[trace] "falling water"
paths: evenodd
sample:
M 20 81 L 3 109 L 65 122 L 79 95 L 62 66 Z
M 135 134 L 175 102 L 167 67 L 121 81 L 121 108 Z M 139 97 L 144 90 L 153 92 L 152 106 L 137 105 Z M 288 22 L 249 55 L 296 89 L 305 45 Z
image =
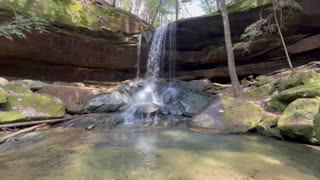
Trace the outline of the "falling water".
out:
M 168 25 L 164 25 L 156 29 L 151 45 L 151 47 L 149 53 L 147 65 L 147 79 L 152 81 L 156 81 L 159 77 L 159 75 L 161 64 L 164 58 L 165 50 L 166 36 L 168 29 Z
M 142 35 L 139 35 L 137 38 L 138 42 L 137 40 L 138 44 L 137 55 L 137 64 L 136 66 L 137 72 L 136 71 L 137 75 L 136 73 L 136 79 L 139 79 L 140 77 L 140 73 L 141 57 L 141 53 L 142 39 Z
M 153 107 L 158 108 L 162 107 L 164 104 L 163 98 L 167 99 L 168 94 L 172 94 L 174 92 L 178 92 L 173 89 L 164 90 L 165 93 L 160 93 L 157 88 L 158 84 L 157 80 L 159 79 L 160 73 L 162 71 L 164 71 L 164 62 L 166 51 L 167 49 L 169 51 L 168 58 L 168 65 L 169 75 L 170 79 L 174 78 L 174 74 L 176 42 L 176 23 L 171 23 L 171 24 L 162 26 L 156 29 L 152 40 L 148 56 L 147 63 L 147 70 L 145 79 L 140 79 L 140 72 L 142 57 L 142 36 L 138 36 L 137 69 L 137 73 L 136 77 L 135 86 L 140 87 L 136 84 L 143 84 L 141 89 L 137 91 L 131 96 L 132 100 L 121 115 L 124 119 L 124 122 L 129 124 L 139 122 L 137 121 L 152 122 L 159 121 L 157 116 L 152 116 L 146 112 L 142 112 L 145 107 Z M 147 113 L 146 119 L 138 115 L 142 113 Z M 166 38 L 168 33 L 168 39 Z

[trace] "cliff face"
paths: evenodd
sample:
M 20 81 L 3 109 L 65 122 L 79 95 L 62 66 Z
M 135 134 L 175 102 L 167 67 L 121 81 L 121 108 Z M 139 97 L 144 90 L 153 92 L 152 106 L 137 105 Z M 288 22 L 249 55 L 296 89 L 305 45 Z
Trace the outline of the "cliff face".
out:
M 183 78 L 205 78 L 228 77 L 227 63 L 226 58 L 227 57 L 224 42 L 224 32 L 221 17 L 218 13 L 217 15 L 207 16 L 183 20 L 178 22 L 176 62 L 178 71 Z M 270 36 L 255 39 L 249 49 L 249 51 L 245 51 L 242 40 L 240 38 L 246 27 L 260 19 L 260 14 L 266 16 L 266 9 L 270 7 L 270 0 L 244 0 L 239 4 L 229 8 L 229 16 L 232 38 L 234 46 L 235 57 L 238 73 L 240 76 L 269 73 L 278 69 L 288 67 L 284 52 L 280 41 L 280 37 L 275 33 Z M 320 54 L 319 50 L 320 46 L 320 39 L 319 35 L 320 29 L 320 9 L 314 7 L 320 7 L 320 2 L 316 0 L 301 0 L 299 2 L 304 11 L 291 13 L 289 17 L 285 19 L 285 31 L 283 32 L 294 66 L 297 66 L 315 60 L 319 60 Z M 256 5 L 256 7 L 246 7 L 246 1 Z
M 128 78 L 136 63 L 136 38 L 133 36 L 151 28 L 134 15 L 121 10 L 110 7 L 102 6 L 96 3 L 88 3 L 82 4 L 75 0 L 55 1 L 57 0 L 22 0 L 16 1 L 2 0 L 0 3 L 0 22 L 5 23 L 9 23 L 14 15 L 13 10 L 17 13 L 27 16 L 35 16 L 49 21 L 51 25 L 47 27 L 50 33 L 38 34 L 40 33 L 26 33 L 28 39 L 22 39 L 14 38 L 13 41 L 0 37 L 0 75 L 38 79 L 47 80 L 62 80 L 71 81 L 88 79 L 103 80 L 119 80 Z
M 66 81 L 97 80 L 116 81 L 134 78 L 137 58 L 136 49 L 137 49 L 135 35 L 151 29 L 148 25 L 133 15 L 121 10 L 99 4 L 95 2 L 71 0 L 58 1 L 54 0 L 21 0 L 17 1 L 4 0 L 0 2 L 0 23 L 9 23 L 14 15 L 13 10 L 17 13 L 28 16 L 35 16 L 47 20 L 52 24 L 48 27 L 49 33 L 26 33 L 28 39 L 21 39 L 15 38 L 13 41 L 0 37 L 0 75 L 45 80 L 62 80 Z M 181 78 L 193 79 L 198 78 L 228 78 L 228 73 L 222 21 L 219 14 L 188 19 L 177 21 L 177 49 L 176 54 L 177 76 Z M 278 69 L 288 67 L 279 38 L 277 34 L 254 40 L 249 52 L 243 50 L 241 36 L 244 32 L 245 28 L 259 19 L 260 13 L 270 6 L 270 0 L 244 0 L 239 4 L 229 7 L 229 15 L 232 37 L 234 43 L 237 69 L 240 76 L 268 73 Z M 295 66 L 319 59 L 320 55 L 319 49 L 320 35 L 320 12 L 319 8 L 320 4 L 319 0 L 299 0 L 304 11 L 293 15 L 286 19 L 286 29 L 284 33 L 291 57 Z

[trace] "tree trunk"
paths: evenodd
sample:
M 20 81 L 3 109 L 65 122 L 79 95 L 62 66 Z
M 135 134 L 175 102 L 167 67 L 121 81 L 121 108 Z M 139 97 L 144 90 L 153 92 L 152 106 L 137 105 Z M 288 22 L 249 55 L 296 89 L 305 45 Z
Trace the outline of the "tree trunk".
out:
M 220 1 L 221 0 L 216 0 L 216 4 L 217 10 L 218 12 L 221 8 L 221 5 L 219 4 L 221 4 Z
M 112 6 L 115 7 L 116 7 L 116 1 L 118 0 L 113 0 L 113 2 Z
M 224 27 L 225 41 L 227 51 L 228 61 L 228 68 L 231 81 L 233 89 L 234 95 L 236 97 L 242 97 L 241 87 L 240 86 L 236 70 L 234 56 L 232 43 L 231 38 L 230 27 L 229 23 L 228 14 L 225 2 L 225 0 L 220 0 L 220 8 L 222 16 L 223 23 Z
M 293 68 L 289 54 L 287 50 L 286 44 L 285 43 L 284 38 L 281 31 L 280 25 L 278 21 L 277 12 L 275 4 L 275 2 L 276 1 L 272 0 L 273 6 L 274 16 L 275 20 L 279 35 L 280 35 L 281 41 L 286 55 L 287 59 L 290 69 L 294 69 Z
M 179 0 L 176 0 L 176 22 L 179 18 Z
M 152 19 L 150 24 L 153 25 L 158 13 L 160 8 L 161 8 L 163 0 L 160 0 L 159 2 L 159 6 L 158 6 L 154 15 Z

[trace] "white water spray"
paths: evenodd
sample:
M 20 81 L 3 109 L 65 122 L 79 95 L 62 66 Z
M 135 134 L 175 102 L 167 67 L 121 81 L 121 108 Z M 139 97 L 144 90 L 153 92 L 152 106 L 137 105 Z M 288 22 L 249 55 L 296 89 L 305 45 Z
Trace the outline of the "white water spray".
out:
M 168 28 L 168 25 L 164 25 L 156 29 L 152 42 L 148 58 L 147 67 L 147 79 L 153 81 L 153 82 L 157 80 L 159 78 L 159 74 L 161 65 L 163 62 L 165 52 L 166 36 Z
M 138 45 L 137 54 L 137 63 L 136 67 L 137 71 L 136 74 L 137 72 L 136 76 L 136 79 L 139 79 L 140 78 L 140 74 L 141 58 L 141 53 L 142 39 L 142 35 L 139 35 L 137 38 Z

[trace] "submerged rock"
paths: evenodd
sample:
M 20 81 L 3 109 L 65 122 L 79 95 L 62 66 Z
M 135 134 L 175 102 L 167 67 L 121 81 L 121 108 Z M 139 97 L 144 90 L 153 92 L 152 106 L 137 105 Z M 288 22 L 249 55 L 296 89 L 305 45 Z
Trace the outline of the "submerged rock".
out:
M 203 128 L 215 130 L 219 132 L 236 133 L 244 133 L 248 131 L 257 127 L 264 115 L 264 110 L 257 105 L 254 104 L 242 99 L 238 99 L 230 97 L 226 97 L 219 100 L 215 101 L 201 113 L 193 118 L 190 122 L 191 127 L 198 128 Z
M 101 130 L 110 128 L 116 126 L 120 121 L 120 120 L 117 116 L 113 114 L 100 113 L 96 113 L 94 114 L 82 115 L 72 120 L 58 125 L 58 127 L 66 127 L 79 128 L 83 128 L 89 130 Z
M 298 99 L 291 103 L 285 110 L 281 116 L 278 123 L 278 127 L 280 130 L 282 135 L 287 138 L 293 140 L 313 143 L 317 140 L 315 140 L 316 135 L 315 128 L 315 120 L 314 122 L 315 117 L 319 112 L 320 100 L 314 98 L 312 99 Z
M 97 96 L 90 100 L 88 102 L 85 109 L 90 112 L 113 112 L 117 110 L 122 106 L 123 106 L 128 103 L 129 99 L 129 98 L 127 95 L 119 93 L 114 93 L 110 94 L 106 94 Z
M 58 98 L 46 95 L 44 95 L 33 93 L 27 93 L 23 94 L 10 95 L 9 94 L 7 103 L 5 105 L 3 110 L 8 111 L 17 111 L 25 115 L 28 120 L 38 119 L 49 118 L 58 118 L 63 117 L 65 113 L 64 106 L 63 102 Z

